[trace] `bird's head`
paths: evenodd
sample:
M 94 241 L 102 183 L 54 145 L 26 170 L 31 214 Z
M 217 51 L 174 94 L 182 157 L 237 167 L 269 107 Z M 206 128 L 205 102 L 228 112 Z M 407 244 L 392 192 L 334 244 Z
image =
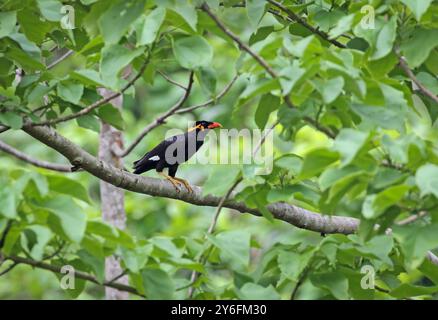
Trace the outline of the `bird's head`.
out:
M 203 131 L 207 129 L 211 129 L 223 127 L 222 126 L 220 123 L 216 122 L 211 122 L 203 120 L 199 121 L 197 121 L 195 122 L 195 126 L 189 129 L 189 131 L 197 130 L 198 131 Z

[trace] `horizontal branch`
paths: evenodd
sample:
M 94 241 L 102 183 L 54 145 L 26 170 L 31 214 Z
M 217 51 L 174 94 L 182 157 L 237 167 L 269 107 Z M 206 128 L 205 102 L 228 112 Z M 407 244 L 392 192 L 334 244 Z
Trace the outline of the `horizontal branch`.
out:
M 99 160 L 69 140 L 59 134 L 51 127 L 34 126 L 27 124 L 22 128 L 26 133 L 62 154 L 76 167 L 80 167 L 94 176 L 115 186 L 133 192 L 179 200 L 199 206 L 209 206 L 216 207 L 220 204 L 222 197 L 210 195 L 203 196 L 202 188 L 196 186 L 192 186 L 193 192 L 189 193 L 183 190 L 178 192 L 169 181 L 135 175 Z M 358 230 L 359 220 L 351 217 L 322 215 L 284 202 L 270 203 L 266 208 L 272 213 L 273 217 L 291 224 L 299 228 L 326 234 L 352 234 Z M 234 200 L 234 194 L 232 194 L 223 206 L 244 213 L 248 213 L 258 216 L 263 216 L 258 208 L 249 208 L 245 203 Z M 438 265 L 438 258 L 430 251 L 427 256 L 430 261 Z
M 72 172 L 71 167 L 71 166 L 59 164 L 43 161 L 36 159 L 35 159 L 28 155 L 14 148 L 0 140 L 0 150 L 1 150 L 21 160 L 31 164 L 37 167 L 60 172 Z
M 114 280 L 101 283 L 93 276 L 84 272 L 74 270 L 74 276 L 80 279 L 88 281 L 98 285 L 114 288 L 118 290 L 128 292 L 137 295 L 141 297 L 146 297 L 139 292 L 133 287 L 115 282 Z M 4 259 L 13 261 L 15 265 L 19 264 L 23 264 L 31 266 L 37 268 L 61 274 L 61 267 L 57 266 L 47 263 L 31 259 L 18 256 L 8 256 Z
M 135 175 L 100 161 L 90 154 L 69 140 L 59 134 L 53 129 L 48 127 L 25 125 L 23 130 L 36 139 L 61 153 L 76 167 L 80 167 L 98 178 L 118 187 L 134 192 L 156 196 L 170 198 L 184 201 L 199 206 L 210 206 L 217 207 L 220 202 L 221 197 L 211 195 L 203 196 L 201 188 L 194 186 L 192 194 L 184 191 L 177 192 L 175 188 L 166 180 L 152 178 Z M 350 234 L 356 231 L 359 223 L 358 219 L 347 217 L 322 215 L 290 204 L 280 202 L 270 204 L 266 207 L 276 219 L 282 220 L 300 228 L 327 234 L 336 233 Z M 262 215 L 260 209 L 247 207 L 244 203 L 233 200 L 233 195 L 223 206 L 244 213 L 249 213 L 258 216 Z
M 155 128 L 162 124 L 166 119 L 172 115 L 179 109 L 180 109 L 188 98 L 192 90 L 194 73 L 195 72 L 191 71 L 189 77 L 188 85 L 184 93 L 174 106 L 170 108 L 167 112 L 157 118 L 151 123 L 142 130 L 142 131 L 132 143 L 121 153 L 116 155 L 121 157 L 125 157 L 136 147 L 147 134 Z

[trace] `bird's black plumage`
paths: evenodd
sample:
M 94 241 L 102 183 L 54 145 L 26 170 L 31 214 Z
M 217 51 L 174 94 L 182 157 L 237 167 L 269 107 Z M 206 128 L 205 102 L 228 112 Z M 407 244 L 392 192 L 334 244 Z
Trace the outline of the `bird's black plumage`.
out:
M 176 180 L 184 183 L 182 179 L 175 178 L 176 173 L 179 165 L 186 161 L 198 151 L 204 143 L 204 139 L 210 129 L 222 126 L 218 122 L 197 121 L 195 127 L 183 134 L 170 137 L 166 139 L 144 155 L 142 158 L 134 162 L 134 174 L 140 174 L 155 168 L 157 172 L 161 173 L 164 168 L 168 168 L 168 175 Z M 172 179 L 168 179 L 175 184 Z

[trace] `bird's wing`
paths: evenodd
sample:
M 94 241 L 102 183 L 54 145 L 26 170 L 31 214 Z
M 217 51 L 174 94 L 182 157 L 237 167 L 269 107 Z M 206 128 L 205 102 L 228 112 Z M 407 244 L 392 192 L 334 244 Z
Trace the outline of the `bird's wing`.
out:
M 149 151 L 140 159 L 134 162 L 134 168 L 140 167 L 150 161 L 155 162 L 160 160 L 165 156 L 165 152 L 168 146 L 169 146 L 173 143 L 178 139 L 177 136 L 173 136 L 164 140 L 159 144 Z

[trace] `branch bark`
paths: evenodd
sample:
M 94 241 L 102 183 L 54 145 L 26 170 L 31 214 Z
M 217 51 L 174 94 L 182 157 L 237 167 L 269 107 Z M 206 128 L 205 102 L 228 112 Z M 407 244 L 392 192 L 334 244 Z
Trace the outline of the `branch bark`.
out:
M 409 67 L 406 61 L 403 56 L 399 56 L 399 64 L 404 71 L 407 76 L 413 81 L 418 88 L 420 92 L 427 96 L 431 99 L 436 103 L 438 104 L 438 96 L 436 95 L 432 92 L 420 82 L 413 72 Z
M 20 151 L 14 148 L 0 140 L 0 150 L 1 150 L 21 160 L 31 164 L 37 167 L 38 167 L 54 171 L 63 172 L 72 172 L 71 167 L 71 166 L 59 164 L 52 163 L 35 159 Z
M 74 270 L 75 277 L 103 286 L 116 289 L 125 292 L 137 295 L 141 297 L 146 297 L 139 292 L 133 287 L 123 284 L 107 281 L 101 283 L 93 276 L 83 272 Z M 61 273 L 61 267 L 23 257 L 17 256 L 8 256 L 4 259 L 10 260 L 17 264 L 24 264 L 29 265 L 33 267 L 57 273 Z
M 62 154 L 75 166 L 80 167 L 96 177 L 120 188 L 134 192 L 179 200 L 196 205 L 217 207 L 221 201 L 221 197 L 210 195 L 203 196 L 201 187 L 193 186 L 193 192 L 189 193 L 185 191 L 178 192 L 168 181 L 136 175 L 130 173 L 99 160 L 69 140 L 59 134 L 51 127 L 34 126 L 27 124 L 22 128 L 26 133 Z M 355 218 L 342 216 L 329 216 L 314 212 L 283 202 L 271 203 L 266 207 L 272 214 L 274 218 L 287 222 L 299 228 L 326 234 L 338 233 L 343 234 L 351 234 L 357 231 L 359 224 L 359 220 Z M 245 203 L 234 200 L 233 193 L 223 206 L 244 213 L 248 213 L 258 216 L 262 215 L 259 209 L 247 207 Z M 428 258 L 433 262 L 438 262 L 438 257 L 428 252 Z
M 75 166 L 81 167 L 96 177 L 109 183 L 117 187 L 134 192 L 146 194 L 153 196 L 165 197 L 184 201 L 195 205 L 204 206 L 212 206 L 217 207 L 220 202 L 221 198 L 212 195 L 202 196 L 202 189 L 194 185 L 192 194 L 184 191 L 178 192 L 175 189 L 168 181 L 136 175 L 130 173 L 99 160 L 69 140 L 57 133 L 53 128 L 39 126 L 37 127 L 27 124 L 23 128 L 24 131 L 36 139 L 61 153 Z M 275 218 L 285 221 L 300 228 L 328 234 L 335 233 L 351 234 L 355 232 L 359 224 L 359 220 L 354 218 L 337 216 L 327 216 L 285 203 L 279 202 L 267 206 Z M 233 195 L 225 202 L 224 207 L 231 208 L 243 213 L 246 212 L 257 216 L 261 216 L 261 212 L 257 209 L 247 207 L 244 203 L 233 200 Z
M 82 109 L 78 112 L 54 119 L 48 120 L 32 124 L 35 126 L 52 125 L 71 120 L 85 115 L 102 106 L 112 100 L 120 96 L 127 90 L 141 77 L 147 66 L 151 58 L 152 53 L 150 52 L 139 71 L 119 92 L 112 93 L 112 94 L 105 97 Z

